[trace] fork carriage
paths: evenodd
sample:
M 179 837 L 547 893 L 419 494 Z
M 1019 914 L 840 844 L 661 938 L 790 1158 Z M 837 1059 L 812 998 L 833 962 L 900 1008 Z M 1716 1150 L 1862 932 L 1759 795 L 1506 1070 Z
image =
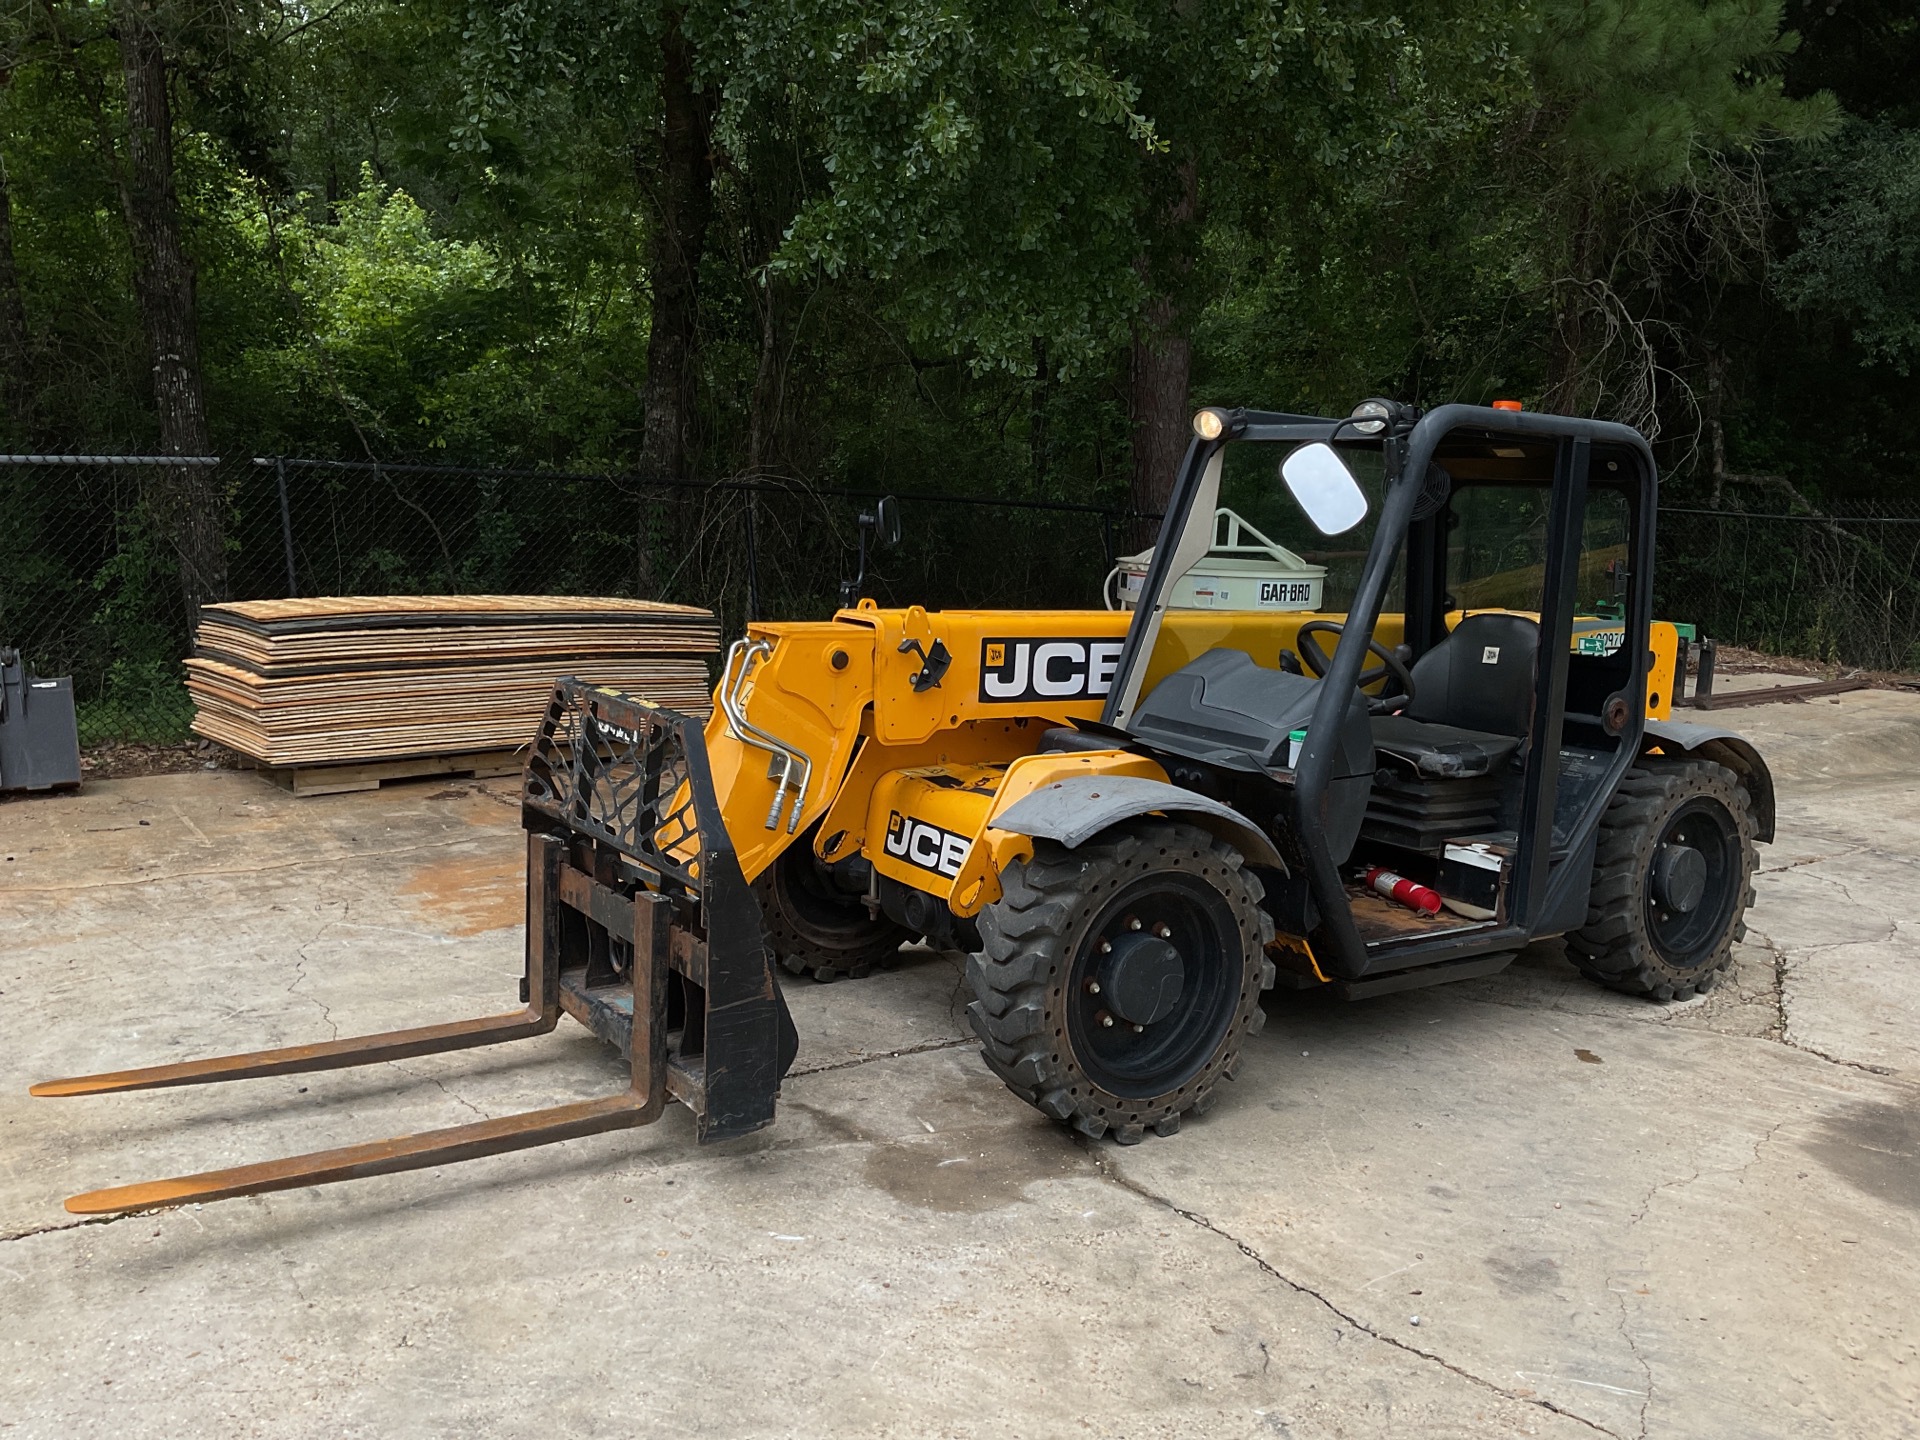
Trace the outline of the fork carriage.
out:
M 735 1138 L 771 1124 L 781 1081 L 797 1052 L 797 1035 L 763 943 L 759 912 L 721 818 L 697 721 L 570 678 L 557 683 L 524 771 L 522 815 L 528 844 L 526 957 L 518 1012 L 314 1044 L 45 1082 L 31 1087 L 37 1097 L 67 1097 L 347 1068 L 514 1041 L 546 1034 L 567 1014 L 618 1050 L 631 1066 L 629 1087 L 606 1097 L 302 1156 L 82 1194 L 65 1202 L 74 1214 L 115 1213 L 321 1184 L 432 1166 L 649 1124 L 675 1099 L 693 1112 L 701 1142 Z

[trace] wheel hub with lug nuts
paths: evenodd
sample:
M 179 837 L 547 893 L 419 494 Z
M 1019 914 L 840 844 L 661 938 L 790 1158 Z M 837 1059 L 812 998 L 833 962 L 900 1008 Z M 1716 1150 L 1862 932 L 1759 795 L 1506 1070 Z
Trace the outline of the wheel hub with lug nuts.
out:
M 1104 945 L 1096 981 L 1088 988 L 1102 997 L 1111 1016 L 1138 1029 L 1161 1020 L 1174 1011 L 1185 984 L 1185 960 L 1168 938 L 1169 928 L 1162 924 L 1149 931 L 1132 922 L 1124 933 Z
M 1660 846 L 1654 858 L 1652 876 L 1656 897 L 1669 910 L 1682 914 L 1691 913 L 1699 904 L 1704 894 L 1708 877 L 1708 864 L 1699 850 L 1685 844 L 1667 843 Z

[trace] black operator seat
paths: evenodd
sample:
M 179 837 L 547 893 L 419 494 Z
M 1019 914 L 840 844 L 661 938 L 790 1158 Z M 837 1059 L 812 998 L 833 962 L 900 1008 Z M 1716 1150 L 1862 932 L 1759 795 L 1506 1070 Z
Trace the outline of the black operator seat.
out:
M 1486 613 L 1464 617 L 1449 635 L 1413 664 L 1414 699 L 1401 715 L 1373 717 L 1372 730 L 1375 749 L 1408 765 L 1421 776 L 1433 779 L 1470 778 L 1493 774 L 1516 753 L 1531 724 L 1539 634 L 1537 621 L 1512 614 Z

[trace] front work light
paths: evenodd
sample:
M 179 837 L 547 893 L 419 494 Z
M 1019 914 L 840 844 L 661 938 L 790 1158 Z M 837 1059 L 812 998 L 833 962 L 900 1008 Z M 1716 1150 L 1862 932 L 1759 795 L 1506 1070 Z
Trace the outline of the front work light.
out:
M 1377 435 L 1385 429 L 1392 414 L 1392 409 L 1386 400 L 1368 399 L 1356 406 L 1350 416 L 1350 424 L 1355 431 L 1365 435 Z
M 1201 440 L 1210 441 L 1220 438 L 1226 427 L 1226 420 L 1220 411 L 1210 408 L 1197 411 L 1192 422 L 1194 432 Z

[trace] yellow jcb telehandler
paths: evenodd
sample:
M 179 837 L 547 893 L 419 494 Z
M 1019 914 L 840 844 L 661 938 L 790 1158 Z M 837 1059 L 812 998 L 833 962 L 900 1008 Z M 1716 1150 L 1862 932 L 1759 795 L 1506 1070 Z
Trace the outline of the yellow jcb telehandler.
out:
M 1203 409 L 1132 611 L 934 612 L 854 603 L 824 622 L 756 624 L 731 648 L 706 727 L 640 699 L 558 681 L 524 772 L 528 923 L 522 1010 L 482 1020 L 36 1085 L 35 1094 L 64 1096 L 327 1069 L 524 1038 L 572 1016 L 631 1059 L 631 1085 L 601 1100 L 253 1166 L 85 1194 L 67 1202 L 79 1214 L 129 1210 L 387 1173 L 651 1122 L 671 1097 L 692 1109 L 703 1141 L 767 1126 L 797 1045 L 778 975 L 859 976 L 915 938 L 969 953 L 970 1016 L 987 1064 L 1019 1098 L 1086 1135 L 1132 1142 L 1209 1109 L 1263 1022 L 1262 993 L 1277 984 L 1359 997 L 1496 972 L 1532 939 L 1563 935 L 1575 964 L 1601 984 L 1662 1000 L 1693 996 L 1718 980 L 1743 929 L 1758 842 L 1772 839 L 1774 796 L 1767 765 L 1738 735 L 1672 720 L 1676 632 L 1651 620 L 1657 473 L 1644 438 L 1619 424 L 1452 404 L 1421 414 L 1375 399 L 1343 418 Z M 1315 548 L 1327 571 L 1318 610 L 1299 610 L 1300 586 L 1254 579 L 1204 609 L 1175 606 L 1176 585 L 1205 560 L 1225 504 L 1263 531 Z M 1608 632 L 1583 619 L 1605 604 L 1620 617 Z

